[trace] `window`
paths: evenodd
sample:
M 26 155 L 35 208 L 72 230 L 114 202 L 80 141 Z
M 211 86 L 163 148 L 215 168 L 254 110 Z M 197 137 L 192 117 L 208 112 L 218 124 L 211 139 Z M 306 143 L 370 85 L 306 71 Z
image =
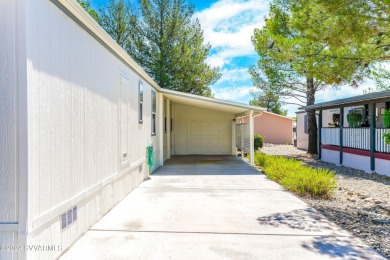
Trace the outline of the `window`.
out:
M 305 115 L 304 116 L 304 133 L 307 134 L 308 134 L 308 118 L 307 114 Z
M 139 110 L 138 108 L 139 112 L 139 123 L 142 124 L 143 122 L 143 85 L 142 81 L 139 81 Z
M 166 134 L 167 130 L 167 109 L 166 107 L 167 103 L 165 99 L 164 100 L 164 108 L 163 106 L 164 114 L 164 131 Z
M 151 121 L 152 119 L 151 126 L 151 133 L 153 136 L 156 135 L 156 113 L 157 107 L 156 92 L 152 90 L 151 95 L 151 112 L 152 110 L 151 117 Z

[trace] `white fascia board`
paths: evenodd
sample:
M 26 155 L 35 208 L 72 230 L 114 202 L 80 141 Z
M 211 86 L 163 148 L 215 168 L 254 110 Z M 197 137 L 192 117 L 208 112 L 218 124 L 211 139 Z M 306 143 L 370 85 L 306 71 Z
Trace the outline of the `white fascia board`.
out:
M 219 99 L 201 96 L 182 92 L 174 91 L 175 90 L 162 89 L 161 92 L 169 97 L 169 95 L 171 95 L 185 99 L 197 100 L 205 102 L 208 102 L 216 104 L 224 105 L 226 106 L 239 108 L 247 110 L 252 110 L 258 112 L 267 110 L 265 108 L 253 106 L 241 103 L 230 101 Z

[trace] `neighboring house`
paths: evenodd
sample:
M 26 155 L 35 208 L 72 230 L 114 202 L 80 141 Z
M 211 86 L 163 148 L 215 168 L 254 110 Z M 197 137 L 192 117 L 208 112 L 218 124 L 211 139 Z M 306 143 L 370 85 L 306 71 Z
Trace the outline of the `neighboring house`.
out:
M 148 176 L 146 148 L 152 146 L 156 161 L 154 169 L 160 166 L 172 155 L 199 154 L 236 155 L 236 117 L 256 114 L 264 109 L 243 104 L 198 96 L 162 89 L 142 70 L 80 6 L 75 0 L 2 0 L 0 14 L 0 238 L 0 246 L 19 245 L 19 250 L 0 251 L 0 259 L 55 259 L 117 203 Z M 253 134 L 248 151 L 253 155 Z M 46 246 L 45 250 L 33 250 L 34 246 Z M 253 116 L 249 131 L 253 133 Z
M 255 129 L 254 130 L 255 134 L 258 134 L 264 137 L 264 142 L 268 143 L 279 144 L 292 144 L 293 140 L 293 119 L 267 111 L 264 111 L 254 116 L 254 125 Z M 248 117 L 243 117 L 243 121 L 238 117 L 237 122 L 239 125 L 241 122 L 248 123 Z
M 383 139 L 382 134 L 390 129 L 383 129 L 383 113 L 386 109 L 390 109 L 390 91 L 372 93 L 308 106 L 305 108 L 315 109 L 318 116 L 318 122 L 319 158 L 324 161 L 333 163 L 337 165 L 342 165 L 370 172 L 375 172 L 385 175 L 390 176 L 390 145 L 386 144 Z M 300 129 L 306 129 L 306 123 L 304 118 L 305 112 L 297 112 L 297 119 L 298 138 L 302 137 Z M 359 114 L 358 118 L 361 118 L 358 123 L 348 122 L 348 118 L 351 118 L 350 114 Z
M 299 111 L 297 112 L 296 113 L 296 124 L 295 128 L 296 134 L 296 147 L 299 149 L 307 151 L 308 147 L 308 132 L 307 117 L 307 113 L 304 111 Z M 317 115 L 317 120 L 318 120 L 318 116 Z M 318 121 L 317 122 L 318 125 Z

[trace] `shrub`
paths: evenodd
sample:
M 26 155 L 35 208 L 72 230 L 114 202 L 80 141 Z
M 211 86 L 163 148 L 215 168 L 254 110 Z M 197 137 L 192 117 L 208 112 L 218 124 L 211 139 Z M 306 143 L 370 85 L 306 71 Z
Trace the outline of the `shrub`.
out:
M 257 134 L 255 134 L 254 137 L 254 149 L 257 150 L 260 148 L 262 148 L 264 143 L 264 138 L 261 136 Z
M 361 127 L 362 120 L 363 116 L 361 114 L 357 113 L 352 113 L 347 115 L 347 120 L 350 128 L 351 127 Z
M 266 166 L 265 165 L 266 157 L 268 156 L 264 153 L 260 152 L 256 152 L 255 154 L 254 163 L 259 166 L 262 167 Z
M 385 109 L 383 116 L 383 126 L 386 128 L 390 128 L 390 109 L 386 110 Z
M 334 172 L 323 168 L 316 169 L 301 164 L 301 162 L 294 159 L 289 159 L 279 156 L 271 156 L 259 152 L 255 154 L 255 164 L 259 165 L 267 176 L 269 178 L 281 184 L 284 188 L 301 196 L 308 196 L 320 198 L 330 198 L 332 195 L 336 186 L 336 181 L 334 177 Z
M 383 140 L 384 138 L 385 143 L 390 145 L 390 131 L 386 131 L 388 132 L 385 132 L 381 135 L 383 135 Z

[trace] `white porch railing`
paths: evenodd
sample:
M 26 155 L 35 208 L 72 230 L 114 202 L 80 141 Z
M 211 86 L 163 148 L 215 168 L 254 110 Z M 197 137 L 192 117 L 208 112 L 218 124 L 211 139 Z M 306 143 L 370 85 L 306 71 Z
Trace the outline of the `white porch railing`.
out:
M 370 150 L 370 129 L 368 128 L 343 128 L 343 146 L 346 147 L 365 150 Z
M 339 146 L 340 136 L 340 129 L 338 128 L 322 128 L 321 131 L 321 143 L 323 144 L 334 145 Z
M 383 133 L 386 132 L 390 131 L 390 129 L 376 129 L 376 151 L 384 153 L 390 153 L 390 145 L 386 144 L 382 136 Z

